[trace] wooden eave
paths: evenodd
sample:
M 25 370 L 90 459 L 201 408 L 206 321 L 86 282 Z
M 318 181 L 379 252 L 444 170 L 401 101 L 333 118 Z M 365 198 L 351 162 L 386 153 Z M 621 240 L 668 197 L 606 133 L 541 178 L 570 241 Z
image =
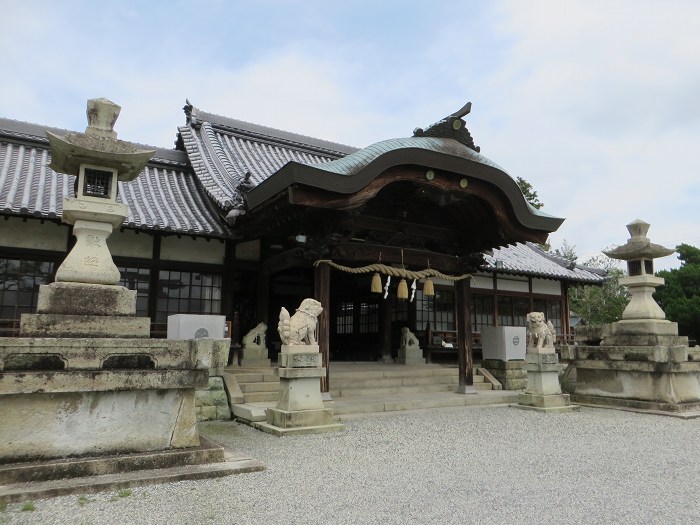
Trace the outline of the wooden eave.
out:
M 372 184 L 381 175 L 396 167 L 411 165 L 439 171 L 451 175 L 434 184 L 443 184 L 447 192 L 465 176 L 471 186 L 478 181 L 490 185 L 492 194 L 495 188 L 503 194 L 513 212 L 513 219 L 522 226 L 522 230 L 533 230 L 534 237 L 541 238 L 560 227 L 563 219 L 550 216 L 537 211 L 528 206 L 514 180 L 507 174 L 493 165 L 446 153 L 418 148 L 408 147 L 386 151 L 350 174 L 342 174 L 324 169 L 323 164 L 311 165 L 290 162 L 245 195 L 248 210 L 254 213 L 256 208 L 283 191 L 291 189 L 290 198 L 296 203 L 320 206 L 325 198 L 325 206 L 337 209 L 347 209 L 369 199 L 390 181 L 384 179 Z M 321 190 L 328 193 L 314 201 L 310 190 Z

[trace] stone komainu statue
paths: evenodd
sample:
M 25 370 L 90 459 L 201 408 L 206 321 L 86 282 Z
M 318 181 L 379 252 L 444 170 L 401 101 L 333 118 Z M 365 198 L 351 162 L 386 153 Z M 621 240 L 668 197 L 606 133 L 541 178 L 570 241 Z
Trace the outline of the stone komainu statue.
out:
M 412 333 L 408 327 L 402 327 L 401 330 L 401 335 L 400 348 L 406 349 L 407 348 L 419 348 L 419 342 L 416 336 Z
M 264 322 L 260 322 L 258 325 L 251 330 L 243 337 L 242 341 L 242 345 L 244 348 L 259 347 L 265 347 L 266 343 L 266 336 L 267 326 Z
M 532 312 L 527 314 L 527 330 L 528 340 L 527 347 L 539 349 L 546 348 L 553 348 L 556 337 L 554 327 L 551 321 L 545 322 L 545 316 L 543 312 Z
M 284 345 L 297 345 L 304 344 L 309 345 L 316 344 L 316 337 L 315 333 L 317 324 L 317 318 L 323 310 L 321 303 L 313 299 L 308 298 L 303 300 L 296 312 L 291 317 L 285 307 L 281 308 L 278 326 L 278 330 L 281 340 Z

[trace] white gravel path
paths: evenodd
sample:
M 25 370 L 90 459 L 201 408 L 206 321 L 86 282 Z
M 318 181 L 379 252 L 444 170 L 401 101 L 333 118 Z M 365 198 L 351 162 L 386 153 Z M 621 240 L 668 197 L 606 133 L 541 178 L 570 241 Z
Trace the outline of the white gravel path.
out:
M 120 497 L 116 492 L 88 496 L 88 502 L 74 496 L 35 501 L 36 511 L 22 511 L 22 504 L 12 504 L 0 513 L 0 524 L 84 525 L 141 524 L 185 525 L 212 524 L 524 524 L 653 524 L 699 524 L 700 516 L 700 419 L 690 421 L 611 410 L 584 409 L 580 412 L 554 415 L 523 411 L 506 407 L 469 407 L 393 414 L 347 420 L 347 432 L 317 435 L 277 438 L 231 422 L 202 425 L 205 434 L 246 452 L 267 465 L 267 471 L 212 480 L 175 483 L 134 489 L 131 495 Z

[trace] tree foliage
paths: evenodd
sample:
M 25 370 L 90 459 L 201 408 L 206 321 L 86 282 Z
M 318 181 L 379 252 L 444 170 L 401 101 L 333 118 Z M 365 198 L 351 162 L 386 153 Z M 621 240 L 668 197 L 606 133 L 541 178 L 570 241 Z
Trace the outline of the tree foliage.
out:
M 654 297 L 666 313 L 667 319 L 677 322 L 680 334 L 696 340 L 700 339 L 700 249 L 686 244 L 682 244 L 676 247 L 681 263 L 681 268 L 657 272 L 657 275 L 665 279 L 665 285 L 658 288 L 654 295 Z
M 625 274 L 620 268 L 619 262 L 601 254 L 587 259 L 582 265 L 607 271 L 608 277 L 602 285 L 577 285 L 569 288 L 569 301 L 570 309 L 584 319 L 586 323 L 596 325 L 609 323 L 619 320 L 629 300 L 629 295 L 625 287 L 619 284 L 618 279 Z M 560 247 L 555 249 L 551 252 L 572 262 L 576 262 L 578 258 L 575 245 L 569 244 L 565 239 Z
M 545 205 L 539 200 L 538 196 L 537 191 L 534 190 L 531 184 L 521 177 L 517 177 L 516 181 L 523 195 L 528 203 L 532 206 L 537 209 L 541 209 Z

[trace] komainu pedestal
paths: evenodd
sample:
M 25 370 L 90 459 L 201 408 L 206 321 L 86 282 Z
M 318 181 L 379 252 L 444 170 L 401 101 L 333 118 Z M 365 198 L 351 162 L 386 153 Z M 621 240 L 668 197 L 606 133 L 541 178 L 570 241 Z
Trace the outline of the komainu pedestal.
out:
M 303 301 L 292 317 L 285 308 L 281 309 L 278 330 L 282 342 L 281 351 L 278 357 L 279 366 L 277 373 L 280 379 L 280 388 L 277 406 L 266 411 L 267 423 L 253 423 L 256 428 L 276 435 L 317 433 L 344 430 L 344 425 L 334 421 L 332 409 L 324 407 L 320 389 L 320 378 L 325 376 L 326 371 L 322 364 L 322 359 L 316 339 L 317 316 L 324 310 L 318 301 L 308 298 Z
M 569 395 L 562 393 L 559 378 L 559 372 L 560 366 L 554 346 L 554 332 L 551 323 L 545 323 L 544 313 L 539 312 L 533 312 L 527 315 L 528 325 L 528 342 L 526 356 L 527 386 L 525 391 L 519 395 L 517 407 L 547 412 L 557 412 L 579 410 L 578 406 L 571 405 Z
M 277 372 L 280 379 L 280 388 L 278 401 L 276 407 L 267 409 L 267 423 L 256 423 L 256 427 L 263 431 L 277 435 L 316 433 L 343 430 L 344 426 L 333 419 L 333 409 L 324 407 L 320 389 L 320 378 L 325 376 L 325 368 L 321 366 L 321 356 L 318 345 L 282 345 Z

